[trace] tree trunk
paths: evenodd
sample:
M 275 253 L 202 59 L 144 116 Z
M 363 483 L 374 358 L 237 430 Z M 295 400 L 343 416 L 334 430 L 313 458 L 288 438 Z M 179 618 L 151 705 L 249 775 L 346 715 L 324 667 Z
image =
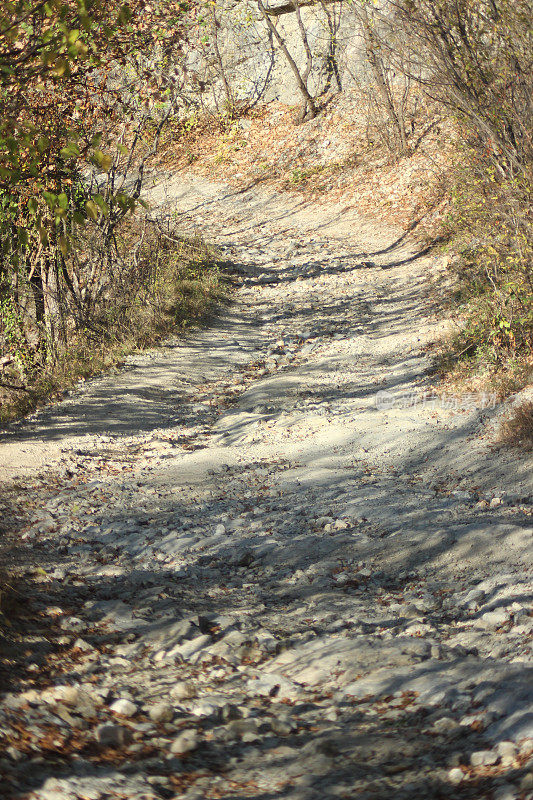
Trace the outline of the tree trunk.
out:
M 310 94 L 306 84 L 298 67 L 291 55 L 282 37 L 270 18 L 262 0 L 257 0 L 259 9 L 269 29 L 275 38 L 285 56 L 296 79 L 298 87 L 302 95 L 304 103 L 301 115 L 302 122 L 305 117 L 313 119 L 316 115 L 317 111 L 314 99 Z
M 218 42 L 218 36 L 219 22 L 216 15 L 216 8 L 214 4 L 212 9 L 213 31 L 213 44 L 215 55 L 218 65 L 226 99 L 226 104 L 229 115 L 233 117 L 235 112 L 235 103 L 232 90 L 229 84 L 224 66 L 223 61 Z
M 385 75 L 385 70 L 382 58 L 378 51 L 378 46 L 372 24 L 366 6 L 362 3 L 360 9 L 360 18 L 362 23 L 366 54 L 383 104 L 391 121 L 399 144 L 400 155 L 404 155 L 408 152 L 407 137 L 404 122 L 397 113 L 389 84 Z

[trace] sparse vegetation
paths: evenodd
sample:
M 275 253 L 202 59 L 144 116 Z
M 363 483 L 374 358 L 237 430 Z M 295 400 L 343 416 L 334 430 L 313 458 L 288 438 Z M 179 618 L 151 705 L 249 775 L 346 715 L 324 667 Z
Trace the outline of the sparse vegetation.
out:
M 459 334 L 450 341 L 450 363 L 459 360 L 465 363 L 474 378 L 481 371 L 492 374 L 493 378 L 520 374 L 520 380 L 508 382 L 513 390 L 529 380 L 533 371 L 533 237 L 531 218 L 532 183 L 524 176 L 502 178 L 489 170 L 485 176 L 481 175 L 463 163 L 457 170 L 458 180 L 452 195 L 451 209 L 445 226 L 456 256 L 451 263 L 456 282 L 456 301 L 462 312 L 464 323 Z
M 455 376 L 461 368 L 468 380 L 484 377 L 485 382 L 512 391 L 530 381 L 533 368 L 533 234 L 531 213 L 533 193 L 533 38 L 531 22 L 533 6 L 530 0 L 502 0 L 436 4 L 420 0 L 399 3 L 401 17 L 414 40 L 419 42 L 420 61 L 428 67 L 423 81 L 426 91 L 435 95 L 457 120 L 459 149 L 457 158 L 449 164 L 450 205 L 443 232 L 455 257 L 451 260 L 457 288 L 456 296 L 465 322 L 460 333 L 449 342 L 448 360 Z
M 533 401 L 521 403 L 515 407 L 501 425 L 499 433 L 499 439 L 500 443 L 508 446 L 518 446 L 532 452 L 533 448 Z
M 6 366 L 0 388 L 1 404 L 0 419 L 3 423 L 30 410 L 44 400 L 60 397 L 78 381 L 99 373 L 123 360 L 126 355 L 136 349 L 150 347 L 166 336 L 201 321 L 227 293 L 211 252 L 201 241 L 190 241 L 180 238 L 168 224 L 164 227 L 137 215 L 125 219 L 117 235 L 117 252 L 109 274 L 105 274 L 98 300 L 91 308 L 91 315 L 86 325 L 81 324 L 71 331 L 67 344 L 57 355 L 52 363 L 41 365 L 33 361 L 22 378 L 17 361 L 24 356 L 12 346 L 14 362 Z

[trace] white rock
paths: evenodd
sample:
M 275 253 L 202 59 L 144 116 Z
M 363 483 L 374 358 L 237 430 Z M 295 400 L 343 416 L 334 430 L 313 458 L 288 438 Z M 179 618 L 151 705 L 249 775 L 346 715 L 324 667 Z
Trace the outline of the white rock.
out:
M 533 738 L 524 738 L 520 743 L 519 747 L 519 751 L 521 756 L 525 756 L 529 755 L 533 753 Z
M 78 649 L 83 652 L 86 653 L 94 652 L 96 654 L 98 651 L 90 644 L 81 638 L 77 638 L 72 647 Z
M 73 632 L 79 632 L 87 628 L 87 623 L 80 619 L 76 617 L 66 617 L 61 619 L 59 624 L 62 629 Z
M 510 741 L 502 741 L 497 744 L 496 750 L 497 752 L 502 758 L 510 756 L 514 758 L 518 752 L 518 747 L 514 742 Z
M 471 754 L 470 761 L 473 767 L 483 766 L 487 766 L 495 764 L 498 760 L 499 756 L 495 751 L 491 750 L 485 750 L 483 751 L 478 751 Z
M 491 628 L 497 628 L 507 623 L 509 619 L 509 612 L 504 609 L 498 609 L 496 610 L 490 611 L 483 614 L 478 622 L 484 627 Z
M 464 778 L 464 774 L 460 768 L 452 768 L 448 773 L 448 777 L 450 781 L 453 785 L 457 785 L 462 782 Z
M 182 700 L 191 698 L 196 695 L 196 691 L 192 683 L 185 681 L 176 683 L 170 690 L 170 695 L 177 700 Z
M 298 686 L 291 681 L 280 674 L 272 673 L 268 674 L 264 674 L 257 679 L 250 679 L 247 683 L 247 691 L 256 696 L 269 696 L 280 700 L 284 699 L 295 700 L 301 696 L 301 691 Z
M 69 706 L 73 706 L 77 705 L 79 697 L 79 688 L 67 685 L 54 687 L 52 691 L 52 698 Z M 46 702 L 48 701 L 47 697 L 43 693 L 43 698 Z
M 148 713 L 151 720 L 157 723 L 164 722 L 170 722 L 174 716 L 174 708 L 169 704 L 165 702 L 161 702 L 149 708 Z
M 438 734 L 455 733 L 461 730 L 461 725 L 457 721 L 452 718 L 448 717 L 442 717 L 435 721 L 431 729 Z
M 199 743 L 199 738 L 196 729 L 185 729 L 172 743 L 170 749 L 171 753 L 175 755 L 183 755 L 196 749 Z
M 215 714 L 219 711 L 219 707 L 217 704 L 206 701 L 202 701 L 194 705 L 190 708 L 190 712 L 195 716 L 202 717 L 206 717 L 211 716 Z
M 114 713 L 119 714 L 127 717 L 131 717 L 136 714 L 138 709 L 136 704 L 125 698 L 122 698 L 115 701 L 111 704 L 110 709 Z

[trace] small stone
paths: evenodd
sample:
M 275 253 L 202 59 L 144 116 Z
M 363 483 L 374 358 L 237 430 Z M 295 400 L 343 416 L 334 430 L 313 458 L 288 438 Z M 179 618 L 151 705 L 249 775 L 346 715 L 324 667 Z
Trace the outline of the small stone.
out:
M 77 687 L 67 686 L 63 686 L 58 694 L 62 702 L 69 706 L 76 706 L 78 703 L 80 695 L 80 691 Z
M 431 645 L 430 654 L 431 658 L 438 660 L 442 660 L 444 653 L 444 651 L 441 645 L 437 644 L 433 644 Z
M 151 720 L 157 723 L 168 722 L 172 721 L 174 714 L 174 709 L 169 703 L 161 702 L 149 708 L 148 714 Z
M 498 760 L 499 756 L 495 751 L 491 750 L 486 750 L 482 751 L 473 752 L 470 758 L 470 762 L 473 767 L 486 766 L 494 765 Z
M 502 499 L 498 497 L 495 497 L 490 500 L 489 507 L 491 508 L 495 508 L 499 507 L 503 503 Z
M 335 530 L 345 530 L 349 528 L 350 526 L 349 522 L 345 520 L 341 519 L 337 519 L 333 524 L 334 531 Z
M 278 700 L 288 699 L 289 700 L 297 700 L 301 694 L 301 690 L 291 681 L 283 676 L 276 673 L 265 673 L 258 678 L 248 680 L 246 689 L 249 693 L 256 696 L 264 696 L 274 698 Z
M 199 742 L 199 738 L 196 729 L 186 729 L 173 741 L 170 748 L 170 752 L 174 755 L 182 755 L 197 749 Z
M 470 492 L 466 491 L 459 490 L 455 490 L 450 493 L 459 500 L 466 500 L 468 501 L 472 499 L 472 496 Z
M 136 705 L 129 700 L 124 698 L 125 699 L 119 699 L 111 704 L 110 709 L 113 713 L 119 714 L 127 717 L 131 717 L 136 714 L 138 709 Z
M 20 761 L 26 757 L 23 751 L 21 751 L 12 746 L 6 747 L 6 752 L 10 759 L 16 762 Z
M 81 651 L 85 653 L 93 652 L 97 652 L 95 648 L 90 644 L 81 638 L 79 638 L 74 641 L 73 648 Z
M 519 752 L 521 756 L 527 756 L 533 753 L 533 739 L 529 738 L 525 738 L 527 739 L 522 740 L 519 747 Z
M 225 525 L 221 523 L 216 526 L 215 531 L 215 535 L 223 535 L 226 533 L 226 529 Z
M 242 742 L 245 744 L 251 744 L 259 741 L 261 737 L 256 733 L 251 731 L 244 733 L 242 737 Z
M 80 619 L 76 617 L 66 617 L 61 619 L 59 624 L 62 629 L 73 632 L 79 632 L 83 630 L 87 627 L 87 624 Z
M 461 769 L 456 767 L 452 769 L 448 772 L 448 777 L 450 781 L 453 785 L 457 785 L 462 782 L 464 778 L 464 774 Z
M 221 707 L 220 712 L 220 716 L 222 721 L 226 722 L 237 719 L 241 718 L 241 713 L 239 709 L 236 705 L 230 703 L 226 703 Z
M 209 702 L 205 700 L 193 705 L 190 709 L 190 713 L 198 717 L 207 717 L 211 716 L 216 715 L 220 712 L 220 706 L 214 703 Z
M 449 717 L 442 717 L 435 721 L 432 727 L 433 731 L 438 734 L 454 734 L 461 730 L 461 725 L 455 720 Z
M 499 756 L 503 758 L 506 757 L 510 757 L 514 759 L 518 752 L 518 747 L 514 742 L 510 741 L 502 741 L 497 744 L 496 750 Z
M 256 734 L 259 726 L 258 721 L 252 717 L 247 719 L 242 719 L 234 720 L 227 725 L 227 732 L 230 738 L 243 738 L 245 734 L 251 733 Z
M 479 621 L 484 627 L 493 628 L 497 628 L 505 624 L 509 621 L 509 613 L 504 609 L 497 609 L 499 610 L 490 611 L 483 614 L 482 615 Z
M 188 699 L 195 697 L 196 693 L 194 686 L 189 682 L 183 681 L 175 684 L 170 691 L 170 695 L 177 700 L 181 700 Z
M 274 733 L 278 735 L 287 735 L 291 733 L 295 728 L 294 724 L 288 720 L 274 718 L 271 723 L 271 727 Z
M 132 741 L 132 732 L 127 728 L 120 725 L 108 723 L 97 726 L 95 733 L 98 743 L 104 746 L 117 747 L 128 744 Z

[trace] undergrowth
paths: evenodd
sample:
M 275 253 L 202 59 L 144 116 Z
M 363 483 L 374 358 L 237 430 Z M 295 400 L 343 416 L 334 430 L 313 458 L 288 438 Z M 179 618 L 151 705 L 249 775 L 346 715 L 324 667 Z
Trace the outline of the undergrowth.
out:
M 14 361 L 0 373 L 0 423 L 6 423 L 32 410 L 44 402 L 59 399 L 78 382 L 120 364 L 128 354 L 154 345 L 163 339 L 201 321 L 227 293 L 227 288 L 217 268 L 211 250 L 200 240 L 185 240 L 170 229 L 134 216 L 125 222 L 117 239 L 117 258 L 113 278 L 103 287 L 97 306 L 91 309 L 90 318 L 70 331 L 65 345 L 51 362 L 33 353 L 29 362 L 27 352 L 17 352 L 17 343 L 9 333 L 11 318 L 3 313 L 0 337 L 3 353 L 11 353 Z
M 500 443 L 509 446 L 516 446 L 533 452 L 533 401 L 527 401 L 516 406 L 510 413 L 500 426 L 498 439 Z
M 461 320 L 460 331 L 450 338 L 442 352 L 439 365 L 448 380 L 493 390 L 502 397 L 527 385 L 533 376 L 533 232 L 531 224 L 531 202 L 533 198 L 532 170 L 513 177 L 503 176 L 482 159 L 474 148 L 464 152 L 460 163 L 455 165 L 455 183 L 451 196 L 450 212 L 445 224 L 445 234 L 453 256 L 450 263 L 455 289 L 452 299 L 455 310 Z

